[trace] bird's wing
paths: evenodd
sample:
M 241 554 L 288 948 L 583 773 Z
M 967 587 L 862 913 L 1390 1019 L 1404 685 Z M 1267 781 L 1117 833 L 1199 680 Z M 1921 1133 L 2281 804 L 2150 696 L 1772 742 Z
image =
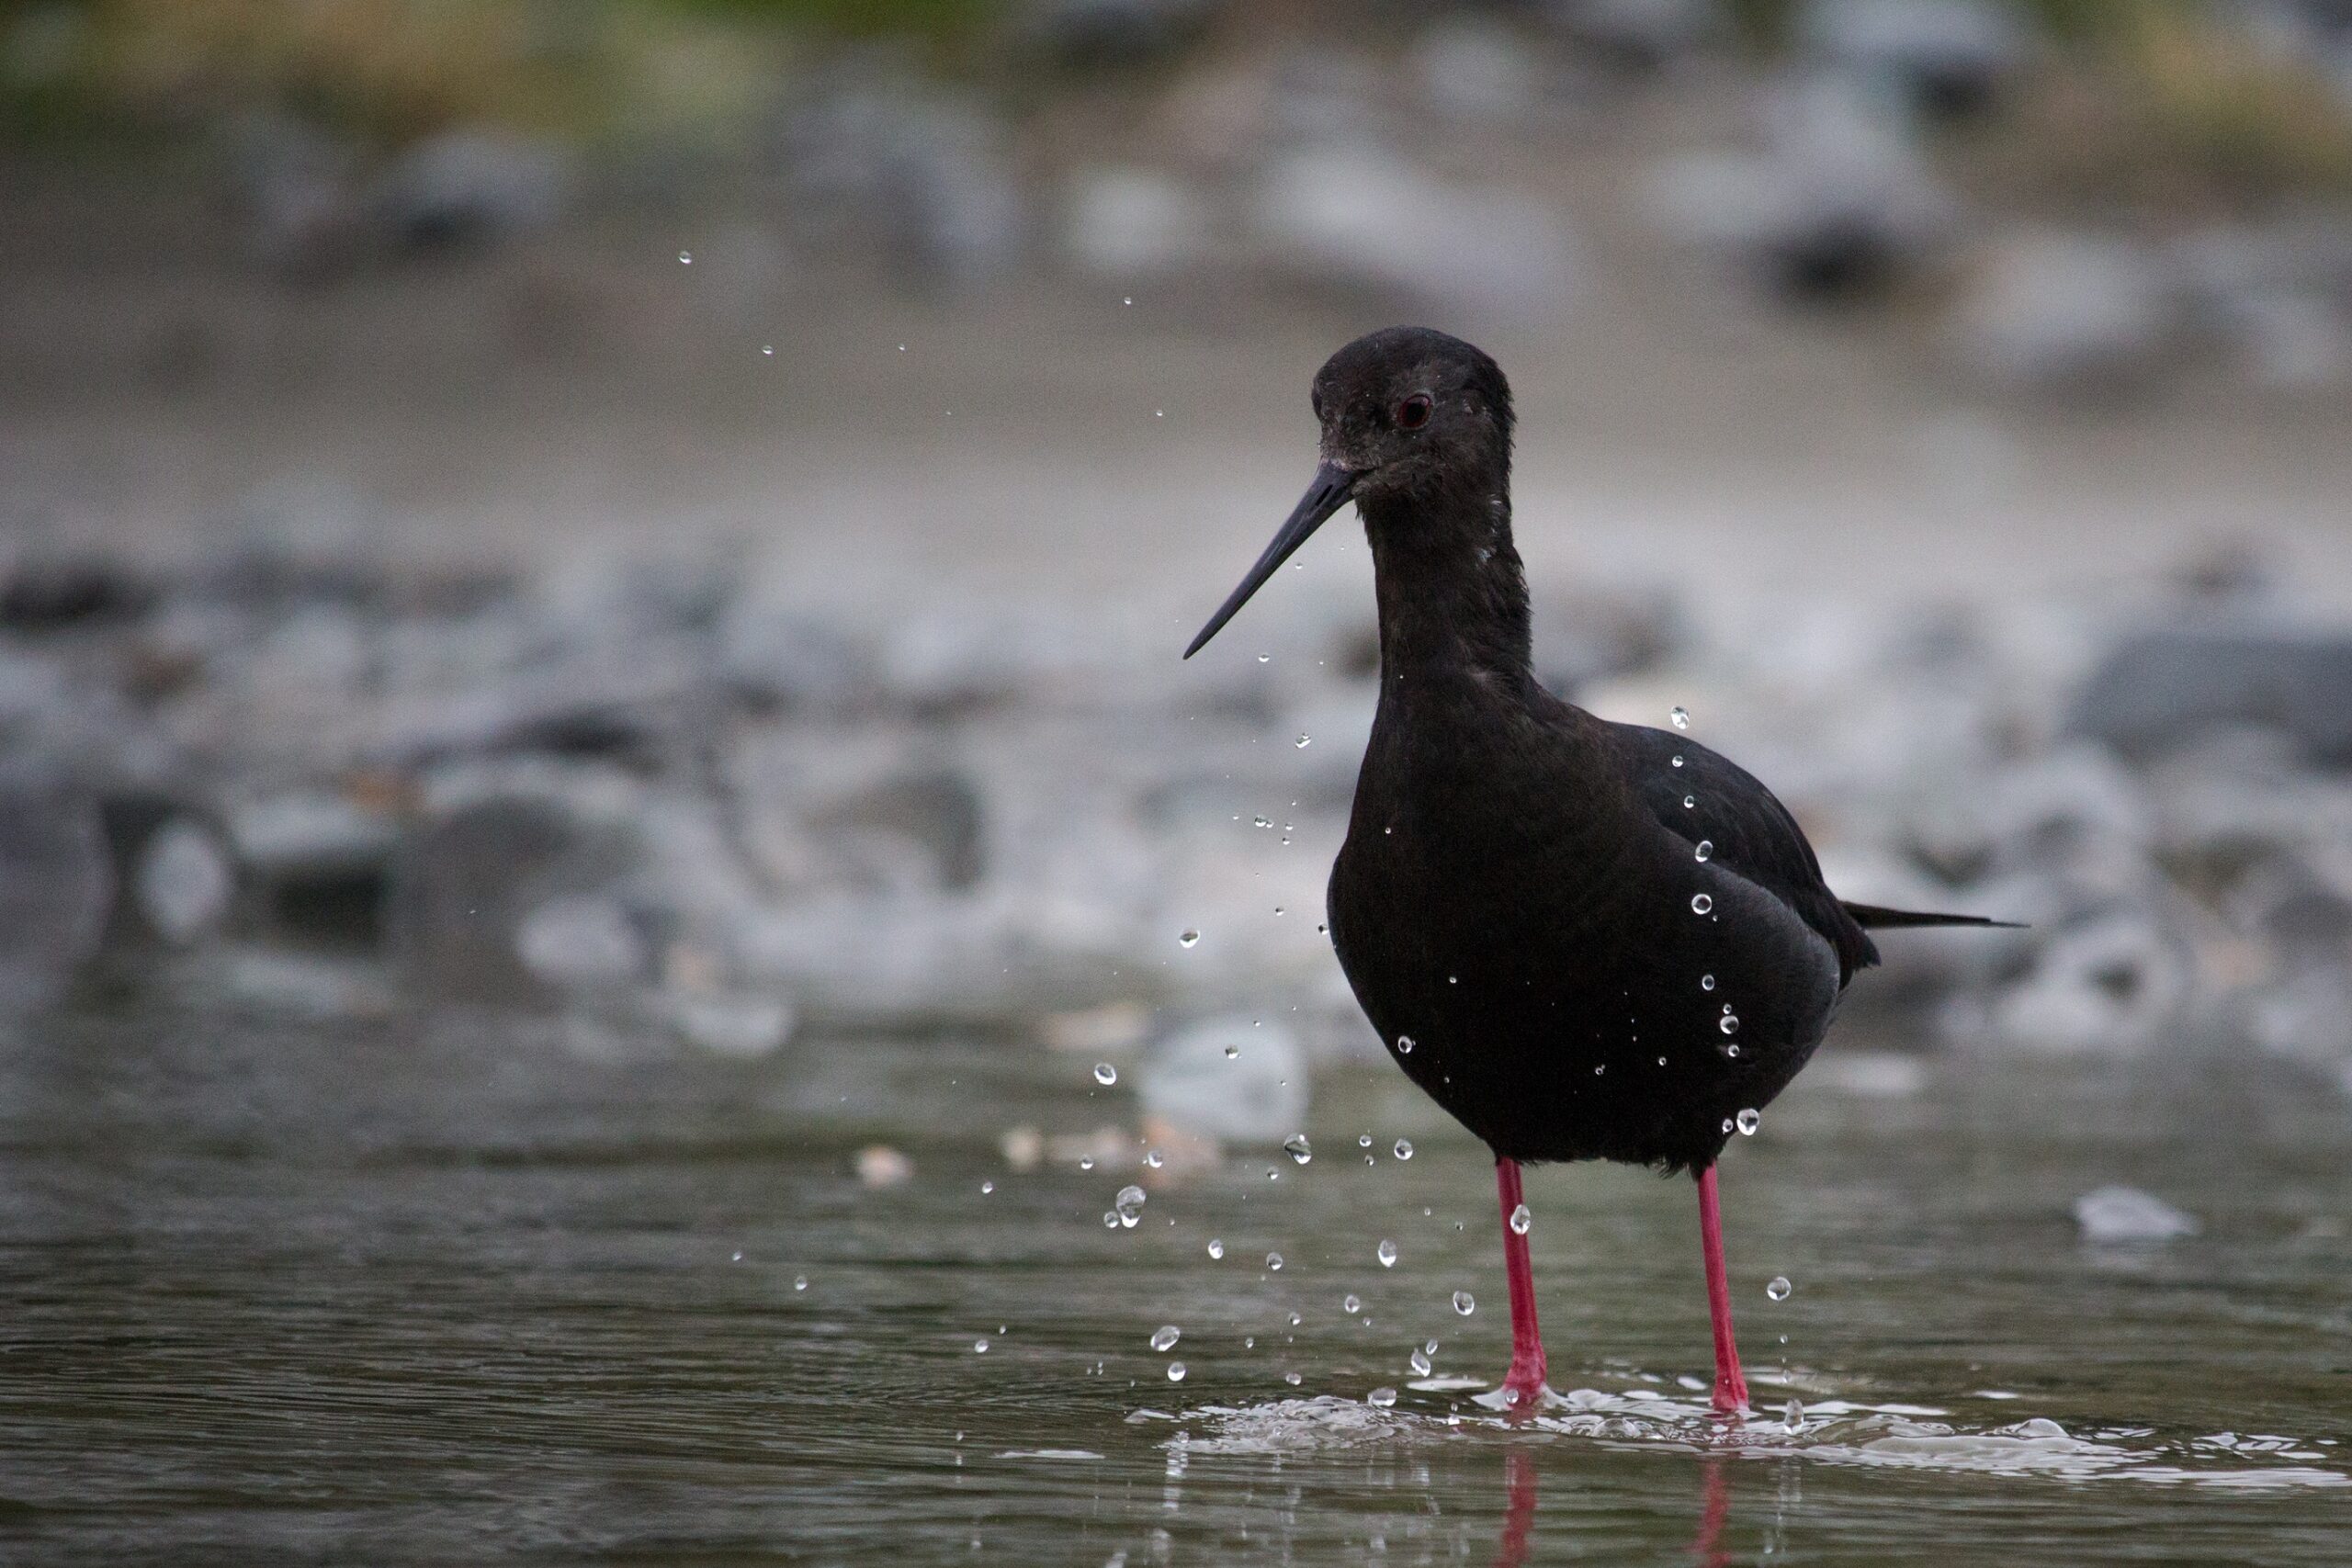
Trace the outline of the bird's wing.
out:
M 1676 734 L 1641 726 L 1613 725 L 1635 795 L 1664 829 L 1693 846 L 1708 842 L 1712 863 L 1775 896 L 1832 945 L 1838 957 L 1840 987 L 1858 971 L 1880 959 L 1869 935 L 1826 885 L 1814 852 L 1799 826 L 1782 804 L 1756 778 L 1724 757 Z

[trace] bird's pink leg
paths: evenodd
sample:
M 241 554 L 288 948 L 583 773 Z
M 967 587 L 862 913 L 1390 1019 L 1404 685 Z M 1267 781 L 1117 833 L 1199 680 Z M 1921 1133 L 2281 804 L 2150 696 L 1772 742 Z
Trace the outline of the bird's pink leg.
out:
M 1546 1392 L 1546 1360 L 1538 1325 L 1529 1247 L 1525 1235 L 1512 1228 L 1511 1217 L 1523 1202 L 1520 1167 L 1510 1158 L 1498 1158 L 1497 1170 L 1499 1205 L 1504 1222 L 1504 1243 L 1513 1339 L 1513 1358 L 1502 1389 L 1509 1406 L 1515 1411 L 1532 1411 L 1540 1405 Z
M 1748 1406 L 1748 1394 L 1739 1362 L 1732 1320 L 1730 1297 L 1723 1249 L 1715 1168 L 1710 1164 L 1697 1173 L 1702 1242 L 1716 1367 L 1712 1404 L 1721 1413 L 1745 1412 Z

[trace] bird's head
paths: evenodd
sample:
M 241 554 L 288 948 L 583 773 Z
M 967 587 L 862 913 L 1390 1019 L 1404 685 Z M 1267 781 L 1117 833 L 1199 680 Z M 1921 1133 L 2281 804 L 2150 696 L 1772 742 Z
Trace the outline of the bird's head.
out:
M 1318 468 L 1306 492 L 1248 575 L 1187 649 L 1186 658 L 1198 651 L 1319 525 L 1349 502 L 1439 493 L 1464 486 L 1498 496 L 1508 473 L 1513 417 L 1509 385 L 1494 359 L 1470 344 L 1431 329 L 1396 326 L 1360 337 L 1334 353 L 1314 378 L 1311 400 L 1321 427 Z

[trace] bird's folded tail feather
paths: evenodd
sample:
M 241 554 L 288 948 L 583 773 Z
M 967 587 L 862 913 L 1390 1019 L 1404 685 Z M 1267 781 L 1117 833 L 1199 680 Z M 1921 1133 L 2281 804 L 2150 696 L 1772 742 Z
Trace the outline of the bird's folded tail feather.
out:
M 2024 929 L 2023 923 L 1971 915 L 1895 909 L 1841 900 L 1844 909 L 1864 930 L 1936 927 L 1968 927 L 2010 929 Z

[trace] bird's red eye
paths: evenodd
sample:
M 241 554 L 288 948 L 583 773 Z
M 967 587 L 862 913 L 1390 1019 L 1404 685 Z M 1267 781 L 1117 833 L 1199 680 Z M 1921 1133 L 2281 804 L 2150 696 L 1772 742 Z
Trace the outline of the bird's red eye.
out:
M 1423 394 L 1416 394 L 1407 398 L 1397 405 L 1396 412 L 1396 423 L 1401 429 L 1417 430 L 1427 424 L 1433 408 L 1431 398 Z

